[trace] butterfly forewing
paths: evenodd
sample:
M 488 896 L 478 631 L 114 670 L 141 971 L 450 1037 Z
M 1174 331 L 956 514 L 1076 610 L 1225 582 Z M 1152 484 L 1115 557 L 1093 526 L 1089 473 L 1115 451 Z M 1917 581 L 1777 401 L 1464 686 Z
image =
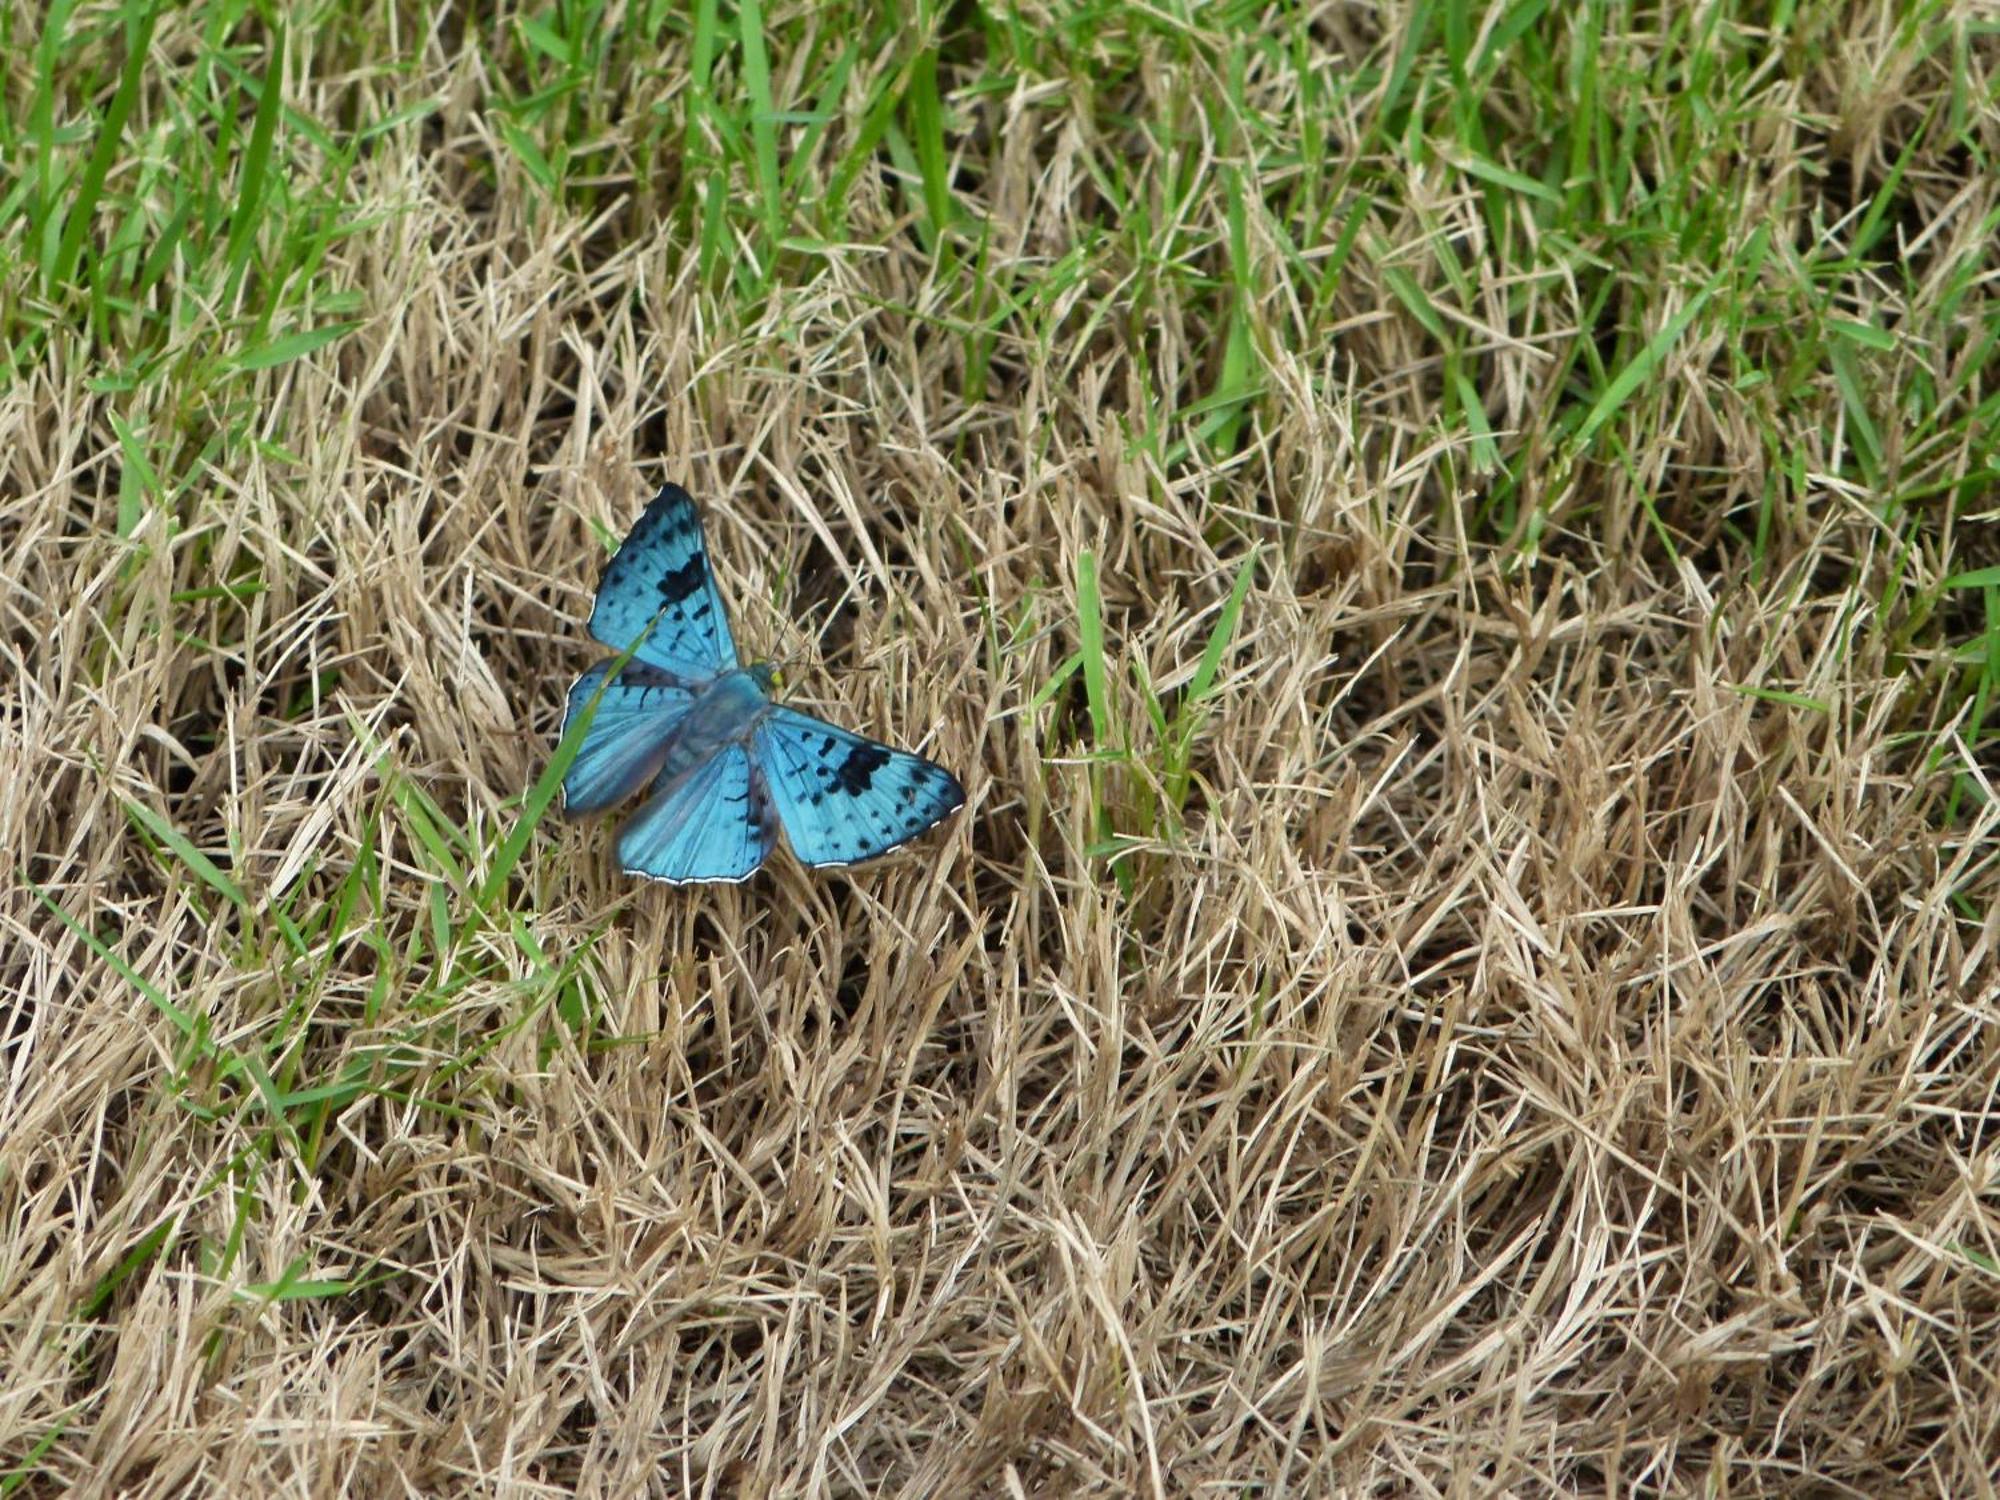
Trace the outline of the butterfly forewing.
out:
M 669 483 L 655 496 L 605 569 L 588 627 L 594 638 L 620 652 L 640 642 L 634 658 L 696 686 L 740 665 L 705 547 L 699 513 L 688 493 Z
M 792 709 L 775 705 L 756 728 L 752 743 L 788 842 L 800 862 L 816 866 L 852 864 L 888 852 L 928 829 L 964 804 L 964 790 L 950 771 L 920 757 L 897 750 Z

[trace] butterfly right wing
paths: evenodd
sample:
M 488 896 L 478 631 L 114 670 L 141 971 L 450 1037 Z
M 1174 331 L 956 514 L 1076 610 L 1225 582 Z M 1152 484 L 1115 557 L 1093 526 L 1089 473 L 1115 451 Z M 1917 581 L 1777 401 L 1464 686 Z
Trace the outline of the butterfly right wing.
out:
M 568 735 L 595 699 L 596 708 L 583 732 L 583 741 L 563 780 L 563 812 L 573 818 L 598 812 L 625 800 L 657 775 L 665 761 L 673 733 L 696 695 L 676 677 L 633 659 L 607 684 L 613 661 L 599 662 L 579 677 L 570 689 L 563 730 Z
M 877 857 L 916 837 L 964 805 L 965 791 L 954 775 L 939 765 L 779 704 L 761 718 L 752 736 L 757 762 L 793 852 L 807 866 L 846 865 Z
M 592 636 L 621 653 L 640 640 L 634 659 L 670 673 L 693 686 L 738 667 L 737 653 L 706 552 L 699 513 L 689 494 L 670 482 L 654 497 L 607 565 L 597 593 L 589 625 Z

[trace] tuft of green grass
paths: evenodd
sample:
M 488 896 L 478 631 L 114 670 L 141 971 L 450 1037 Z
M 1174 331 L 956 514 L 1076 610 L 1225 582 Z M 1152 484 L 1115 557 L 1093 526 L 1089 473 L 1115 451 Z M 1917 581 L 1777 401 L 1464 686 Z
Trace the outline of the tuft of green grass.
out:
M 1140 657 L 1129 658 L 1129 674 L 1115 671 L 1095 551 L 1084 548 L 1075 564 L 1075 622 L 1078 646 L 1039 687 L 1030 706 L 1036 712 L 1052 701 L 1074 677 L 1081 677 L 1087 732 L 1085 756 L 1093 833 L 1092 856 L 1104 858 L 1128 897 L 1134 888 L 1128 861 L 1137 846 L 1171 845 L 1186 836 L 1182 819 L 1195 780 L 1194 757 L 1197 740 L 1217 708 L 1222 667 L 1239 629 L 1257 563 L 1254 552 L 1239 563 L 1227 596 L 1219 603 L 1198 660 L 1170 704 L 1163 702 Z

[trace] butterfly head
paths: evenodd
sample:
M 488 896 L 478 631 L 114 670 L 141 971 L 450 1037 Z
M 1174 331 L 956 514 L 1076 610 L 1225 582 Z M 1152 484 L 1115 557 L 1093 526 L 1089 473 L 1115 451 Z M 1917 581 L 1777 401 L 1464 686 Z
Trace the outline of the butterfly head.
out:
M 768 695 L 780 676 L 777 666 L 769 662 L 755 662 L 745 669 L 761 690 Z

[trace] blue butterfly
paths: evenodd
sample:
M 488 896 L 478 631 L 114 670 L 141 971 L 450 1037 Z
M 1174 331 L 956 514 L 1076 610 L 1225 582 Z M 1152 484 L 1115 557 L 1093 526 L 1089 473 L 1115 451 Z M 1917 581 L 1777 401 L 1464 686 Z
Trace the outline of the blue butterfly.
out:
M 699 513 L 687 492 L 669 482 L 654 498 L 605 568 L 588 627 L 593 638 L 630 658 L 598 662 L 570 690 L 563 731 L 582 723 L 582 742 L 563 781 L 564 813 L 575 818 L 606 810 L 652 782 L 653 794 L 618 834 L 618 855 L 625 872 L 677 884 L 745 880 L 766 860 L 781 828 L 795 856 L 809 867 L 847 865 L 885 854 L 933 826 L 964 804 L 963 786 L 944 768 L 771 701 L 774 669 L 764 662 L 741 666 L 705 549 Z

